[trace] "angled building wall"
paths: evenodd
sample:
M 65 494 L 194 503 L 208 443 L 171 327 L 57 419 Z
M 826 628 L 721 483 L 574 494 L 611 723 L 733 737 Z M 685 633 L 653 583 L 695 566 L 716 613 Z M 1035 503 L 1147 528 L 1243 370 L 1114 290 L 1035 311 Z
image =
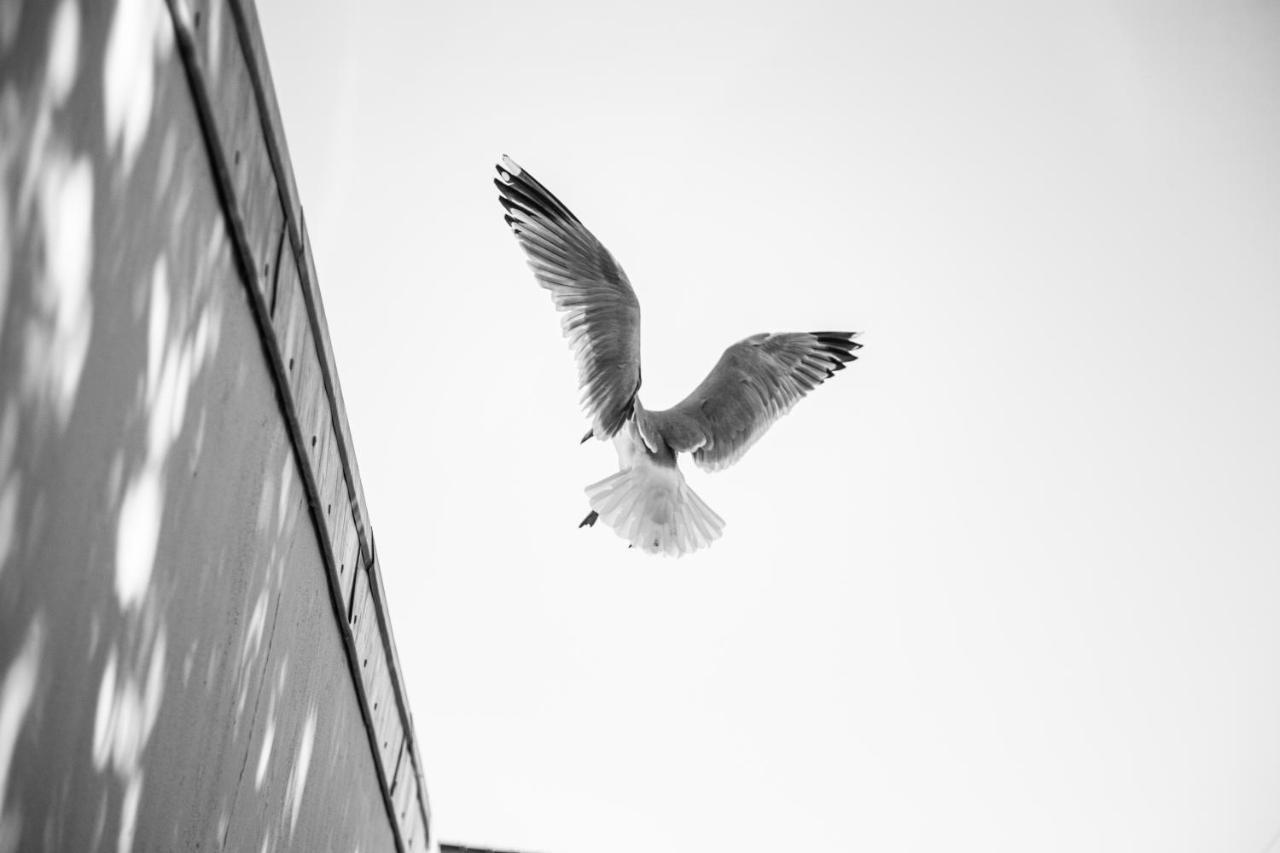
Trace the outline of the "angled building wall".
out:
M 0 852 L 46 850 L 434 850 L 420 765 L 381 586 L 379 567 L 303 220 L 253 7 L 248 0 L 0 0 Z

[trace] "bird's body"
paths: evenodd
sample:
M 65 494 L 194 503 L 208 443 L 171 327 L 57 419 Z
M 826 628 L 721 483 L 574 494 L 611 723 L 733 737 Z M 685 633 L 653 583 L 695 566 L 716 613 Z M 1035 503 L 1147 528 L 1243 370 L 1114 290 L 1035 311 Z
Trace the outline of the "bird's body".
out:
M 697 550 L 718 538 L 724 527 L 724 521 L 703 502 L 687 484 L 677 464 L 676 453 L 662 442 L 653 450 L 643 440 L 639 427 L 640 417 L 633 417 L 612 437 L 619 459 L 619 472 L 585 488 L 593 512 L 634 546 L 643 550 L 677 555 Z
M 725 522 L 690 489 L 677 465 L 679 454 L 688 453 L 701 468 L 715 472 L 736 462 L 770 425 L 808 392 L 856 358 L 855 332 L 818 332 L 753 335 L 729 347 L 704 381 L 681 402 L 666 410 L 649 411 L 640 403 L 639 306 L 628 279 L 606 249 L 556 197 L 510 159 L 504 157 L 496 180 L 507 221 L 518 238 L 540 283 L 551 292 L 578 361 L 584 406 L 593 423 L 588 436 L 615 441 L 620 471 L 585 488 L 592 511 L 580 526 L 590 526 L 599 518 L 640 550 L 680 556 L 706 546 L 720 536 Z

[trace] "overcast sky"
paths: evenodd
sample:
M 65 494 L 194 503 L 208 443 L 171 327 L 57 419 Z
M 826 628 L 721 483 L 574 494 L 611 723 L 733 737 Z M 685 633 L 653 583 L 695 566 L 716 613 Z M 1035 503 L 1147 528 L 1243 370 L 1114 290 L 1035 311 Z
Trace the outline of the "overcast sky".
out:
M 369 503 L 439 838 L 550 853 L 821 850 L 1248 851 L 1280 848 L 1280 497 L 1280 9 L 1275 2 L 1125 3 L 364 2 L 262 0 L 260 11 Z M 678 561 L 637 554 L 605 527 L 579 531 L 586 485 L 616 470 L 612 447 L 582 445 L 574 366 L 548 295 L 538 288 L 500 214 L 491 165 L 507 152 L 567 203 L 625 266 L 643 306 L 645 406 L 663 409 L 692 389 L 727 345 L 755 331 L 862 329 L 863 358 L 797 406 L 731 470 L 711 476 L 684 462 L 689 483 L 728 523 L 712 549 Z

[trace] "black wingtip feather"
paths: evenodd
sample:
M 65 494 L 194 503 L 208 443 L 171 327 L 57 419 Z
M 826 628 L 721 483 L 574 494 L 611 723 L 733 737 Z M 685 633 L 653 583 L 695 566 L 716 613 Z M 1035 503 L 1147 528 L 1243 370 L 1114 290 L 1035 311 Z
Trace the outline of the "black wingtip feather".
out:
M 580 221 L 572 211 L 523 167 L 518 167 L 520 172 L 512 172 L 499 163 L 497 167 L 499 175 L 506 179 L 501 188 L 504 193 L 515 197 L 519 200 L 532 205 L 550 218 L 563 217 L 580 225 Z
M 505 198 L 530 213 L 536 213 L 548 222 L 562 221 L 573 216 L 566 210 L 559 212 L 544 198 L 539 197 L 536 193 L 527 192 L 524 188 L 514 183 L 510 184 L 503 184 L 499 183 L 499 188 Z
M 529 211 L 515 201 L 505 195 L 499 195 L 499 202 L 507 212 L 517 210 L 528 215 Z
M 839 369 L 843 368 L 844 363 L 856 360 L 855 351 L 861 348 L 861 344 L 852 339 L 859 333 L 853 332 L 820 331 L 811 333 L 822 347 L 824 353 L 841 364 Z

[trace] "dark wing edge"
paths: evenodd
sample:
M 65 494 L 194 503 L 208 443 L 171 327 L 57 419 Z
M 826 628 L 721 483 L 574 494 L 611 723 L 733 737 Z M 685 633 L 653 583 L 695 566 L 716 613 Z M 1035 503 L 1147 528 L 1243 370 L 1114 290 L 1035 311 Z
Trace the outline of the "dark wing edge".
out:
M 788 412 L 800 399 L 858 358 L 858 332 L 811 332 L 755 335 L 729 347 L 703 383 L 673 410 L 697 422 L 698 444 L 676 450 L 691 450 L 695 463 L 708 472 L 721 470 L 737 462 L 777 419 Z
M 612 437 L 631 417 L 640 383 L 640 306 L 626 276 L 608 251 L 566 206 L 530 174 L 505 155 L 497 166 L 499 199 L 506 213 L 504 218 L 516 236 L 540 285 L 551 292 L 556 308 L 562 313 L 561 326 L 577 358 L 582 407 L 592 421 L 592 433 L 601 440 Z

